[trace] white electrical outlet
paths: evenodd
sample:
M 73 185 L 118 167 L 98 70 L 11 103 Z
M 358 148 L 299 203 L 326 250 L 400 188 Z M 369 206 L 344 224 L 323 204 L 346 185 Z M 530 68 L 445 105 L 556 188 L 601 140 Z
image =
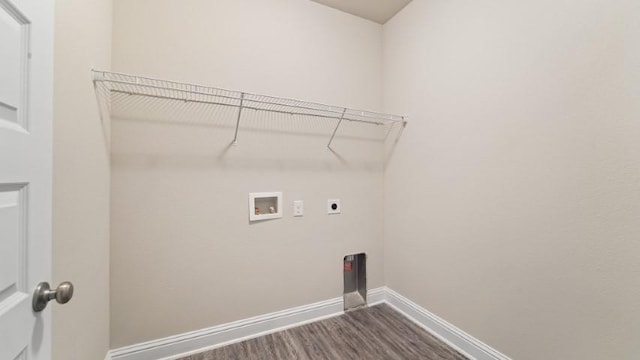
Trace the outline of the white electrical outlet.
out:
M 327 208 L 328 214 L 340 214 L 341 212 L 341 206 L 340 199 L 329 199 L 328 202 L 328 206 Z
M 303 201 L 299 200 L 293 202 L 293 216 L 295 217 L 299 217 L 304 216 L 304 208 Z

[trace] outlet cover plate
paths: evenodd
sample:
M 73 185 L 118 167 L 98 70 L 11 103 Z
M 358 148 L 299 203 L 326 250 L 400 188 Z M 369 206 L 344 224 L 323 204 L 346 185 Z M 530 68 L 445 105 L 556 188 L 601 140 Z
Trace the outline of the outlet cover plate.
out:
M 327 208 L 328 214 L 340 214 L 341 212 L 341 204 L 340 199 L 329 199 L 328 202 Z
M 299 217 L 304 216 L 304 205 L 302 200 L 298 200 L 293 202 L 293 216 L 295 217 Z

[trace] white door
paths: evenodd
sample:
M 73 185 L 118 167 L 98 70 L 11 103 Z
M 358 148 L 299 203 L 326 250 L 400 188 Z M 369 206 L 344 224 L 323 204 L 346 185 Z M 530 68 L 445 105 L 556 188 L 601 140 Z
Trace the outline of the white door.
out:
M 0 360 L 49 360 L 51 356 L 51 319 L 50 308 L 42 312 L 34 312 L 32 308 L 32 294 L 38 282 L 51 280 L 51 199 L 53 48 L 53 0 L 0 0 Z

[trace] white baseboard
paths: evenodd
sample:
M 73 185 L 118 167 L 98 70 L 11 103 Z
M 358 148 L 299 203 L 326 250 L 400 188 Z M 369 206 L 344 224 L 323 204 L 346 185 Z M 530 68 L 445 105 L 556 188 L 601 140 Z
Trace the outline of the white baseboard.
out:
M 479 360 L 511 360 L 510 358 L 502 354 L 494 349 L 432 313 L 423 308 L 389 288 L 385 288 L 385 302 L 441 340 L 472 359 Z
M 107 352 L 107 353 L 104 360 L 112 360 L 110 352 Z
M 279 331 L 311 322 L 343 314 L 343 299 L 340 297 L 328 300 L 208 328 L 111 350 L 104 360 L 173 360 L 191 354 L 204 351 Z M 369 305 L 387 303 L 406 316 L 452 346 L 476 360 L 510 360 L 510 359 L 477 340 L 386 287 L 368 290 L 367 301 Z
M 367 291 L 367 304 L 370 306 L 375 305 L 386 302 L 386 287 L 380 287 L 378 288 L 372 289 Z
M 230 323 L 133 345 L 116 349 L 110 351 L 111 360 L 171 360 L 190 354 L 207 350 L 286 329 L 303 324 L 343 314 L 343 299 L 340 297 L 324 301 L 246 319 Z M 376 304 L 384 301 L 384 288 L 368 290 L 367 298 L 369 304 Z

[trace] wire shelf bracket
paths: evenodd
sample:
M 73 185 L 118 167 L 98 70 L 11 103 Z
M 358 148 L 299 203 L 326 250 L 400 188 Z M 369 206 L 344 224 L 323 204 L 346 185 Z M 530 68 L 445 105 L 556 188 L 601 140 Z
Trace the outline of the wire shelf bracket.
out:
M 232 143 L 234 145 L 238 144 L 237 143 L 238 134 L 240 121 L 242 113 L 244 102 L 245 93 L 241 93 L 240 103 L 239 106 L 236 124 L 234 136 Z
M 399 124 L 404 127 L 407 123 L 406 118 L 402 116 L 348 108 L 288 98 L 270 96 L 187 83 L 178 82 L 113 72 L 97 70 L 92 70 L 92 77 L 96 90 L 98 84 L 106 85 L 109 93 L 118 93 L 130 95 L 137 95 L 163 99 L 215 105 L 227 107 L 236 107 L 238 111 L 232 144 L 237 144 L 240 124 L 244 109 L 274 113 L 332 119 L 336 119 L 337 123 L 326 147 L 330 149 L 332 144 L 341 125 L 345 121 L 374 125 L 390 125 L 390 129 Z
M 331 145 L 339 127 L 344 119 L 345 114 L 347 110 L 347 108 L 345 108 L 336 126 L 328 143 L 327 146 L 328 149 L 331 149 Z

